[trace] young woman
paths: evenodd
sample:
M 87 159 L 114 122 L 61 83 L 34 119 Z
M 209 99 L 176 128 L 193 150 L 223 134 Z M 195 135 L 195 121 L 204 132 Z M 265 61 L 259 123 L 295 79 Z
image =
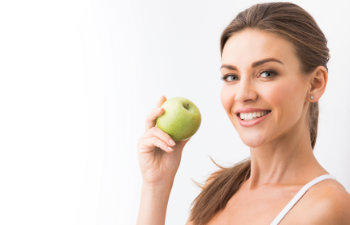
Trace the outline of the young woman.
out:
M 350 196 L 341 184 L 336 181 L 318 162 L 312 152 L 316 141 L 318 117 L 318 102 L 325 90 L 328 76 L 327 64 L 329 57 L 326 38 L 312 17 L 299 6 L 289 3 L 266 3 L 255 5 L 240 13 L 227 27 L 221 36 L 222 78 L 224 82 L 221 94 L 222 105 L 243 142 L 250 147 L 250 159 L 237 164 L 231 168 L 224 168 L 212 174 L 195 200 L 188 223 L 193 225 L 216 224 L 333 224 L 350 224 Z M 140 168 L 142 172 L 143 182 L 138 224 L 164 224 L 168 199 L 176 172 L 180 162 L 182 150 L 188 140 L 174 143 L 169 136 L 155 126 L 155 119 L 164 112 L 160 105 L 166 100 L 163 96 L 158 105 L 147 118 L 145 134 L 139 139 L 138 147 Z

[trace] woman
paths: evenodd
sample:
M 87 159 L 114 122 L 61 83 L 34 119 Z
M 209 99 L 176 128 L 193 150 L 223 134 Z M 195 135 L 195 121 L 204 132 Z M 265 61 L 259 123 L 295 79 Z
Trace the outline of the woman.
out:
M 312 151 L 316 141 L 318 117 L 318 102 L 325 90 L 328 76 L 327 64 L 329 57 L 326 38 L 311 16 L 299 6 L 289 3 L 267 3 L 255 5 L 242 12 L 230 23 L 221 36 L 222 78 L 224 82 L 221 94 L 221 101 L 228 116 L 244 143 L 250 147 L 250 159 L 240 163 L 231 168 L 223 168 L 210 176 L 199 195 L 195 200 L 188 223 L 193 225 L 218 224 L 350 224 L 350 196 L 341 184 L 336 181 L 317 161 Z M 147 118 L 145 135 L 139 139 L 138 148 L 140 165 L 143 177 L 143 182 L 138 224 L 164 224 L 167 204 L 174 178 L 180 162 L 182 150 L 188 140 L 174 143 L 168 135 L 155 127 L 155 119 L 164 112 L 160 105 L 166 100 L 163 96 L 158 105 Z

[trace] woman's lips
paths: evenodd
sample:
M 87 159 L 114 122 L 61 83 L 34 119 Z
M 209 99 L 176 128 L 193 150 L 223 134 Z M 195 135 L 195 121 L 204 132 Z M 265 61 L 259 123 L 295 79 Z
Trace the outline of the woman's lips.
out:
M 241 113 L 236 114 L 239 122 L 241 126 L 246 127 L 251 127 L 256 125 L 263 121 L 264 119 L 268 117 L 271 112 L 271 110 L 267 110 L 266 114 L 261 116 L 262 117 L 258 117 L 253 119 L 249 119 L 247 120 L 241 119 L 240 114 Z

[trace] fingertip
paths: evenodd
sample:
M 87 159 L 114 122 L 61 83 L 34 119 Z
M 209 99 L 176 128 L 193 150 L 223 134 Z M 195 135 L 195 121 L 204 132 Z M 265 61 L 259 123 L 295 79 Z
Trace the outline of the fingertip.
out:
M 167 99 L 165 95 L 162 95 L 159 100 L 157 105 L 160 106 L 164 103 Z
M 175 146 L 176 144 L 174 140 L 173 139 L 169 139 L 168 143 L 169 143 L 170 146 Z

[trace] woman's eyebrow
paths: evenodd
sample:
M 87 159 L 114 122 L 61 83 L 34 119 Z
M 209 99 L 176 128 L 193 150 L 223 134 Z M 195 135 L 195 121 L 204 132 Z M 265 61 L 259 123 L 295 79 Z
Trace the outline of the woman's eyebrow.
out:
M 256 67 L 265 63 L 270 62 L 275 62 L 279 63 L 283 65 L 283 64 L 280 60 L 273 58 L 265 58 L 267 59 L 260 60 L 253 63 L 252 62 L 252 67 Z
M 283 64 L 280 60 L 273 58 L 265 58 L 267 59 L 263 59 L 252 63 L 251 67 L 253 67 L 253 68 L 268 62 L 276 62 L 282 64 Z M 227 64 L 222 64 L 222 67 L 221 65 L 220 69 L 225 68 L 232 70 L 238 70 L 236 66 Z
M 221 69 L 226 68 L 230 70 L 237 70 L 237 67 L 236 67 L 232 65 L 226 64 L 221 64 L 223 65 L 219 68 Z

